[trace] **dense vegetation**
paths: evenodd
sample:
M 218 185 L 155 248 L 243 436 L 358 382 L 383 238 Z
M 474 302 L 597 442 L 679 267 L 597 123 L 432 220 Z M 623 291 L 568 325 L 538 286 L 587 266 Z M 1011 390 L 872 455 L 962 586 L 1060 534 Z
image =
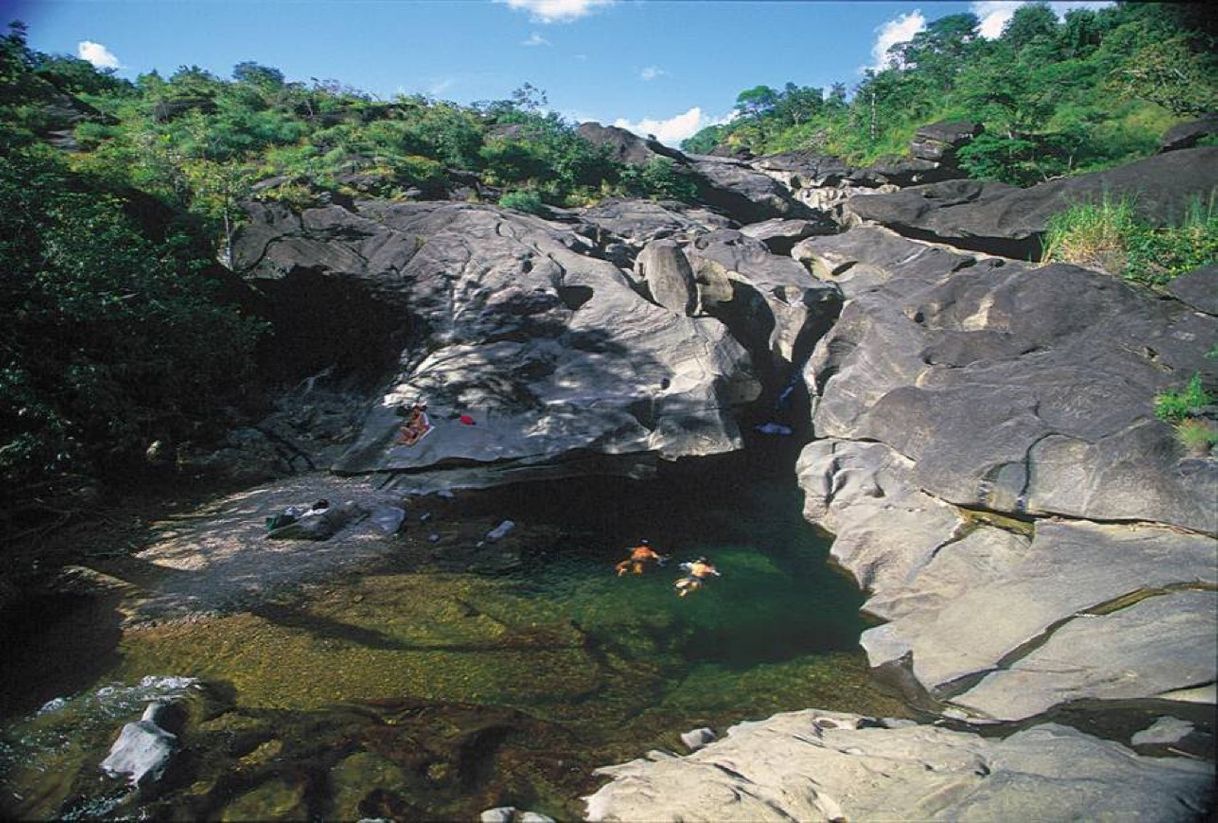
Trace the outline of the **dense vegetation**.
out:
M 63 495 L 92 494 L 99 481 L 138 474 L 148 449 L 202 436 L 219 411 L 248 391 L 256 341 L 265 326 L 220 298 L 231 241 L 247 199 L 283 200 L 299 206 L 360 196 L 491 198 L 509 208 L 541 213 L 549 205 L 574 205 L 612 194 L 689 198 L 693 187 L 666 161 L 629 169 L 577 135 L 574 125 L 544 111 L 545 95 L 527 83 L 508 100 L 466 107 L 420 97 L 401 97 L 385 102 L 335 82 L 290 83 L 274 68 L 243 62 L 227 81 L 191 65 L 165 79 L 154 72 L 129 82 L 77 58 L 37 53 L 27 46 L 24 26 L 15 22 L 0 40 L 0 192 L 8 206 L 0 220 L 0 252 L 5 280 L 0 306 L 0 495 L 10 501 L 63 506 Z
M 966 119 L 982 123 L 987 131 L 961 152 L 961 165 L 974 177 L 1027 185 L 1057 176 L 1111 167 L 1153 153 L 1161 131 L 1175 121 L 1218 109 L 1218 38 L 1204 4 L 1120 3 L 1109 8 L 1070 10 L 1061 22 L 1046 4 L 1021 5 L 997 39 L 987 40 L 978 34 L 979 19 L 969 12 L 935 19 L 911 40 L 890 49 L 891 67 L 867 72 L 847 102 L 847 87 L 839 82 L 827 91 L 788 83 L 782 90 L 760 85 L 740 93 L 732 122 L 705 129 L 683 143 L 684 150 L 705 154 L 717 147 L 746 148 L 758 155 L 806 148 L 864 164 L 886 154 L 903 154 L 918 126 L 943 119 Z

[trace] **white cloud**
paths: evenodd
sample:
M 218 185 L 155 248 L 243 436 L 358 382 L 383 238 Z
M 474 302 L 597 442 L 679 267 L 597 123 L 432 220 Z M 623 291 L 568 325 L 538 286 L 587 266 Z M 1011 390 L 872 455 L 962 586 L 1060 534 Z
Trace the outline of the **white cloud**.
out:
M 693 135 L 703 128 L 728 122 L 730 116 L 715 118 L 707 117 L 698 106 L 664 120 L 645 118 L 635 123 L 622 118 L 615 120 L 613 125 L 633 132 L 641 136 L 653 135 L 661 142 L 667 145 L 676 146 L 683 140 Z
M 878 72 L 891 66 L 891 60 L 887 53 L 891 46 L 911 40 L 917 33 L 926 28 L 926 20 L 920 10 L 915 10 L 907 14 L 903 14 L 877 28 L 877 37 L 872 49 L 872 55 L 874 62 L 871 68 Z
M 547 39 L 543 37 L 537 32 L 533 32 L 528 39 L 521 41 L 521 45 L 529 47 L 544 46 L 552 45 Z
M 102 44 L 86 40 L 78 43 L 77 51 L 78 57 L 90 63 L 98 68 L 120 68 L 120 63 L 117 57 Z
M 437 78 L 432 78 L 427 87 L 427 94 L 433 97 L 437 97 L 449 89 L 456 85 L 457 81 L 455 77 L 441 77 Z
M 971 4 L 970 10 L 980 19 L 979 32 L 983 38 L 994 39 L 1000 37 L 1003 28 L 1020 6 L 1024 5 L 1027 0 L 977 0 Z M 1064 18 L 1066 12 L 1078 8 L 1097 9 L 1113 5 L 1109 0 L 1062 0 L 1048 4 L 1060 19 Z
M 495 0 L 495 2 L 506 3 L 511 9 L 529 11 L 533 19 L 543 23 L 570 22 L 592 13 L 599 7 L 612 4 L 615 0 Z
M 650 66 L 643 68 L 640 72 L 640 77 L 647 82 L 668 74 L 668 72 L 656 66 Z

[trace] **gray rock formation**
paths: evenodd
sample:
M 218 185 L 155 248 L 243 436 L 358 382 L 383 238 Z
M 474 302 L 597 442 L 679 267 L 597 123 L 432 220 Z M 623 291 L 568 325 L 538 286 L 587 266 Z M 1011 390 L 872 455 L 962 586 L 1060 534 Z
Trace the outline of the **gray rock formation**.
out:
M 910 154 L 912 158 L 948 165 L 954 165 L 958 150 L 969 143 L 984 131 L 983 125 L 969 121 L 939 121 L 919 128 L 910 144 Z
M 915 462 L 914 484 L 951 503 L 1019 514 L 1072 516 L 1101 520 L 1155 521 L 1209 533 L 1218 532 L 1218 463 L 1186 464 L 1168 426 L 1153 418 L 1153 395 L 1182 385 L 1195 371 L 1218 379 L 1218 364 L 1204 356 L 1218 334 L 1218 322 L 1175 301 L 1158 300 L 1111 277 L 1062 264 L 1039 268 L 985 261 L 969 266 L 967 258 L 907 243 L 907 262 L 895 268 L 882 259 L 876 266 L 867 246 L 844 238 L 823 238 L 828 253 L 820 268 L 840 268 L 843 248 L 860 253 L 857 263 L 888 272 L 881 286 L 854 296 L 812 357 L 808 379 L 818 396 L 813 422 L 818 436 L 882 441 Z M 801 253 L 815 257 L 820 238 L 801 243 Z
M 585 800 L 589 821 L 799 821 L 925 819 L 982 820 L 1144 819 L 1181 822 L 1203 815 L 1209 803 L 1214 772 L 1211 764 L 1183 758 L 1146 758 L 1115 742 L 1102 740 L 1057 724 L 1041 724 L 998 740 L 924 724 L 887 728 L 880 720 L 808 709 L 730 728 L 727 737 L 683 758 L 655 750 L 645 758 L 597 770 L 613 780 Z
M 844 207 L 847 219 L 880 223 L 910 237 L 948 242 L 960 247 L 990 252 L 1020 259 L 1040 257 L 1040 240 L 1050 216 L 1078 203 L 1128 195 L 1135 198 L 1134 207 L 1142 217 L 1160 225 L 1178 222 L 1193 197 L 1207 200 L 1218 185 L 1218 146 L 1175 151 L 1141 160 L 1115 169 L 1046 182 L 1024 190 L 999 183 L 958 180 L 912 187 L 898 192 L 854 197 Z
M 665 146 L 657 140 L 651 140 L 640 137 L 632 132 L 615 126 L 604 126 L 594 121 L 589 121 L 580 124 L 577 129 L 579 136 L 596 146 L 608 147 L 611 158 L 618 162 L 634 165 L 645 165 L 659 157 L 680 161 L 684 161 L 684 156 L 678 151 Z
M 838 231 L 836 224 L 827 218 L 823 217 L 815 220 L 800 219 L 796 220 L 774 219 L 741 227 L 741 233 L 762 242 L 772 253 L 780 255 L 789 255 L 795 244 L 804 239 L 812 236 L 834 234 Z
M 635 274 L 645 283 L 650 294 L 656 303 L 678 314 L 690 316 L 695 313 L 698 303 L 698 293 L 693 272 L 687 259 L 676 242 L 671 240 L 655 240 L 646 245 L 635 261 Z
M 325 307 L 325 322 L 334 323 L 330 343 L 375 361 L 376 353 L 341 338 L 380 327 L 380 347 L 395 340 L 400 348 L 380 352 L 380 362 L 393 378 L 368 413 L 357 439 L 334 467 L 341 472 L 413 472 L 456 464 L 493 466 L 498 473 L 492 482 L 510 482 L 508 468 L 555 466 L 572 473 L 607 469 L 609 462 L 580 468 L 568 458 L 600 455 L 620 462 L 626 471 L 646 461 L 728 451 L 741 444 L 732 409 L 755 399 L 760 389 L 745 351 L 716 319 L 687 317 L 643 300 L 620 268 L 591 255 L 594 243 L 574 230 L 533 217 L 462 204 L 389 204 L 366 201 L 354 212 L 335 207 L 309 210 L 298 216 L 279 208 L 255 207 L 251 224 L 238 240 L 235 260 L 262 289 L 298 302 L 327 299 L 327 284 L 340 283 L 343 299 Z M 415 446 L 398 445 L 399 408 L 426 397 L 435 429 Z M 467 411 L 478 417 L 478 426 L 459 426 L 454 418 Z
M 837 236 L 806 239 L 794 251 L 818 276 L 840 285 L 848 300 L 836 325 L 818 344 L 804 374 L 814 398 L 813 424 L 819 439 L 806 447 L 797 466 L 807 517 L 835 534 L 832 555 L 870 595 L 864 609 L 887 623 L 864 633 L 862 643 L 873 666 L 905 665 L 931 697 L 979 722 L 1035 716 L 1066 700 L 1213 699 L 1187 690 L 1216 680 L 1212 640 L 1218 629 L 1214 606 L 1218 561 L 1218 461 L 1189 459 L 1153 414 L 1153 396 L 1199 371 L 1213 381 L 1218 371 L 1204 353 L 1218 336 L 1216 320 L 1177 301 L 1158 299 L 1108 276 L 1067 266 L 1035 267 L 960 254 L 863 226 Z M 1054 514 L 1086 519 L 1057 522 Z
M 1192 723 L 1169 716 L 1161 716 L 1149 727 L 1132 735 L 1130 742 L 1133 746 L 1153 745 L 1175 743 L 1182 739 L 1192 732 L 1194 728 Z
M 718 157 L 694 155 L 689 157 L 692 169 L 700 175 L 699 199 L 741 223 L 752 223 L 774 218 L 809 218 L 814 216 L 810 209 L 792 195 L 789 189 L 771 176 L 754 169 L 746 162 Z
M 748 165 L 777 181 L 790 190 L 794 198 L 815 213 L 825 214 L 835 209 L 855 195 L 896 191 L 898 187 L 880 180 L 873 175 L 857 174 L 857 170 L 838 158 L 806 150 L 802 150 L 757 158 Z
M 1209 265 L 1177 277 L 1168 284 L 1167 290 L 1172 296 L 1196 310 L 1212 315 L 1218 315 L 1218 265 Z
M 776 374 L 804 358 L 820 335 L 825 332 L 840 308 L 841 294 L 834 285 L 817 282 L 805 268 L 789 258 L 771 254 L 764 244 L 733 230 L 720 230 L 699 237 L 685 249 L 697 283 L 700 311 L 722 320 L 752 353 L 758 369 L 772 368 Z
M 606 258 L 625 268 L 632 266 L 635 257 L 646 243 L 659 239 L 671 239 L 681 242 L 689 242 L 696 235 L 721 228 L 729 228 L 735 225 L 730 219 L 702 208 L 691 208 L 678 203 L 668 202 L 662 204 L 649 201 L 610 199 L 577 213 L 583 224 L 578 230 L 603 250 Z
M 1198 119 L 1178 124 L 1168 129 L 1163 135 L 1160 141 L 1159 148 L 1160 153 L 1179 150 L 1194 147 L 1203 138 L 1218 134 L 1218 114 L 1212 113 Z

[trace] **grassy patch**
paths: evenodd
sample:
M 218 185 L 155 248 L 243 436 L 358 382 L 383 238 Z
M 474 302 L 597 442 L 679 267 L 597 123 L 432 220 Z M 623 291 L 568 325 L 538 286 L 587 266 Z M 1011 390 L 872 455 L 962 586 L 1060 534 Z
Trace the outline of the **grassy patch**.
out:
M 1191 200 L 1179 225 L 1156 228 L 1137 216 L 1132 198 L 1113 198 L 1106 196 L 1098 203 L 1079 203 L 1049 219 L 1042 262 L 1066 262 L 1107 272 L 1144 285 L 1162 286 L 1181 274 L 1218 261 L 1218 194 L 1212 192 L 1208 202 L 1198 197 Z

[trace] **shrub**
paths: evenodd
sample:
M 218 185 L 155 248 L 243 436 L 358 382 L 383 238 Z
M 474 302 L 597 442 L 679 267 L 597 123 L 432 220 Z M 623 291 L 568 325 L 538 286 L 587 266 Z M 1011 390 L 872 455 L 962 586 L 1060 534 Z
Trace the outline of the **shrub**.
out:
M 539 194 L 533 191 L 524 190 L 508 191 L 500 197 L 499 203 L 501 207 L 531 214 L 540 215 L 545 214 L 547 210 Z
M 1044 241 L 1043 262 L 1066 262 L 1104 271 L 1144 285 L 1162 286 L 1181 274 L 1218 261 L 1218 206 L 1213 194 L 1207 202 L 1195 197 L 1191 200 L 1179 225 L 1155 228 L 1137 217 L 1132 200 L 1127 197 L 1112 199 L 1106 196 L 1098 203 L 1077 204 L 1049 219 Z
M 1189 453 L 1203 455 L 1209 454 L 1213 446 L 1218 443 L 1218 429 L 1208 420 L 1193 418 L 1180 421 L 1175 426 L 1175 433 L 1177 440 Z
M 1145 229 L 1134 233 L 1128 244 L 1128 258 L 1125 276 L 1131 280 L 1149 285 L 1163 285 L 1180 275 L 1196 268 L 1218 262 L 1218 212 L 1213 193 L 1206 203 L 1195 197 L 1191 200 L 1181 225 L 1157 230 Z
M 1127 245 L 1131 238 L 1140 231 L 1131 200 L 1127 198 L 1110 199 L 1106 194 L 1099 203 L 1080 203 L 1050 217 L 1047 223 L 1042 260 L 1046 262 L 1066 262 L 1115 274 L 1123 274 L 1127 264 Z
M 1199 373 L 1195 373 L 1181 392 L 1167 391 L 1155 396 L 1155 414 L 1158 419 L 1170 422 L 1179 422 L 1185 420 L 1195 411 L 1214 402 L 1215 398 L 1205 390 Z
M 243 387 L 251 370 L 253 345 L 262 328 L 216 300 L 213 282 L 199 273 L 208 264 L 191 251 L 190 238 L 170 232 L 163 241 L 152 240 L 124 213 L 124 203 L 84 177 L 67 172 L 56 157 L 30 153 L 0 159 L 0 196 L 10 206 L 0 217 L 0 258 L 6 261 L 6 287 L 0 297 L 0 324 L 6 340 L 0 364 L 0 494 L 11 498 L 64 491 L 92 478 L 122 476 L 153 440 L 189 437 Z

